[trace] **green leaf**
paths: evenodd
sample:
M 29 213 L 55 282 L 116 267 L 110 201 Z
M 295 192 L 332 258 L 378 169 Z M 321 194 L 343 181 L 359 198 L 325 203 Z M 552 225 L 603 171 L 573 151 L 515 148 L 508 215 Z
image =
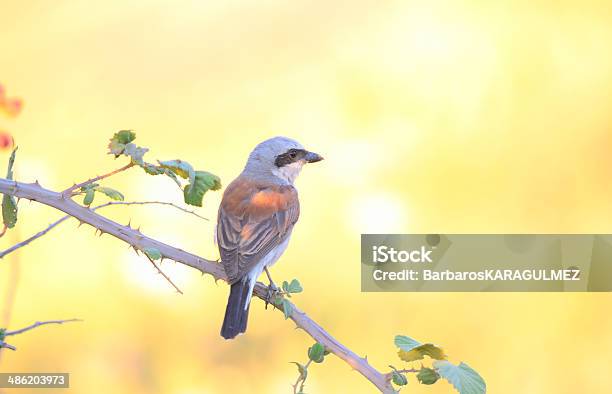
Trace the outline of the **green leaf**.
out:
M 90 189 L 94 189 L 98 187 L 100 185 L 97 183 L 90 183 L 80 188 L 81 193 L 82 192 L 85 192 Z
M 403 361 L 409 362 L 423 359 L 426 355 L 433 359 L 442 360 L 446 358 L 446 356 L 442 348 L 430 343 L 422 344 L 415 340 L 409 337 L 401 335 L 397 335 L 394 341 L 395 345 L 400 348 L 398 355 Z
M 168 168 L 164 168 L 150 163 L 143 162 L 141 166 L 146 173 L 152 175 L 157 175 L 164 174 L 171 178 L 178 186 L 182 188 L 180 181 L 178 179 L 177 174 L 172 171 L 172 170 Z
M 125 155 L 131 158 L 132 162 L 144 167 L 143 156 L 149 149 L 140 147 L 131 142 L 135 140 L 136 134 L 130 130 L 121 130 L 112 137 L 108 146 L 109 150 L 109 154 L 113 154 L 116 158 L 121 155 Z
M 124 195 L 118 191 L 114 189 L 108 187 L 104 187 L 98 186 L 94 188 L 96 189 L 95 190 L 104 194 L 113 200 L 119 201 L 123 201 L 124 199 Z
M 220 178 L 214 174 L 204 171 L 196 171 L 194 182 L 184 187 L 184 199 L 185 203 L 196 206 L 202 206 L 202 199 L 207 190 L 217 190 L 221 188 Z
M 430 368 L 424 367 L 423 366 L 416 376 L 420 383 L 426 385 L 430 385 L 436 383 L 440 376 L 435 370 Z
M 392 379 L 393 383 L 399 386 L 403 386 L 407 384 L 408 382 L 407 378 L 404 374 L 400 373 L 399 372 L 394 370 L 392 373 Z
M 293 308 L 291 302 L 286 299 L 282 299 L 281 303 L 282 305 L 285 318 L 286 319 L 288 319 L 291 315 L 293 311 Z
M 308 372 L 306 367 L 303 365 L 297 362 L 290 362 L 296 365 L 300 374 L 300 380 L 305 380 L 307 377 Z
M 114 135 L 113 139 L 116 139 L 118 143 L 126 144 L 130 143 L 134 141 L 136 137 L 136 134 L 131 130 L 121 130 Z
M 281 295 L 275 294 L 270 301 L 270 303 L 274 305 L 277 308 L 282 308 L 283 306 L 282 304 L 284 299 Z
M 182 160 L 176 159 L 178 160 L 162 161 L 158 162 L 162 168 L 170 169 L 175 173 L 181 177 L 188 180 L 190 184 L 194 183 L 196 175 L 194 168 L 187 162 Z
M 466 364 L 462 362 L 457 366 L 445 360 L 441 361 L 435 361 L 433 365 L 441 377 L 445 378 L 450 383 L 451 383 L 460 394 L 482 394 L 486 393 L 486 385 L 483 379 L 478 373 Z
M 155 165 L 148 163 L 144 163 L 142 166 L 145 172 L 151 175 L 159 175 L 165 173 L 164 169 Z
M 16 224 L 17 220 L 17 216 L 18 210 L 16 201 L 14 197 L 8 194 L 4 194 L 2 200 L 2 216 L 4 225 L 8 228 L 13 228 Z
M 162 258 L 161 252 L 156 248 L 150 247 L 148 248 L 144 248 L 143 251 L 151 260 L 158 260 Z
M 17 216 L 18 210 L 16 201 L 15 197 L 8 194 L 4 194 L 2 200 L 2 213 L 3 221 L 4 225 L 8 228 L 13 228 L 17 221 Z M 15 148 L 10 156 L 8 166 L 6 179 L 13 180 L 13 167 L 15 159 L 17 148 Z
M 421 345 L 419 342 L 409 337 L 402 335 L 396 335 L 394 339 L 394 344 L 401 349 L 407 351 L 409 351 L 416 347 Z
M 308 355 L 309 359 L 316 363 L 320 363 L 324 361 L 324 357 L 325 347 L 321 344 L 317 342 L 313 346 L 308 349 Z
M 16 146 L 15 148 L 12 152 L 10 157 L 9 160 L 8 166 L 6 179 L 12 180 L 13 178 L 13 169 L 17 148 Z
M 299 293 L 303 291 L 302 287 L 297 279 L 293 279 L 290 284 L 286 281 L 283 281 L 282 288 L 286 293 Z
M 6 328 L 0 328 L 0 342 L 2 342 L 5 338 Z
M 178 179 L 178 176 L 172 171 L 168 169 L 162 169 L 164 170 L 164 174 L 168 176 L 170 178 L 180 187 L 182 187 L 181 183 Z
M 113 135 L 108 146 L 109 150 L 109 154 L 113 154 L 117 157 L 123 154 L 126 148 L 126 145 L 130 143 L 135 140 L 136 136 L 134 132 L 130 130 L 121 130 Z
M 143 158 L 145 153 L 148 152 L 148 148 L 139 147 L 132 143 L 125 145 L 124 154 L 130 157 L 133 162 L 141 166 L 144 166 L 144 162 Z
M 95 195 L 95 189 L 87 189 L 85 196 L 83 200 L 83 204 L 87 206 L 90 206 L 92 203 L 94 199 Z

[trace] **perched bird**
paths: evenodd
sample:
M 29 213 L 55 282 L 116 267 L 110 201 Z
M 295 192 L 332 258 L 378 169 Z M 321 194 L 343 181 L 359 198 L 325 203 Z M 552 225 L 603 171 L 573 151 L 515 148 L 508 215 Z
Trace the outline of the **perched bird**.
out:
M 227 339 L 233 338 L 246 330 L 250 302 L 254 286 L 261 273 L 265 270 L 270 281 L 270 288 L 276 289 L 267 269 L 276 262 L 286 249 L 294 226 L 298 219 L 300 210 L 297 190 L 293 184 L 304 164 L 316 162 L 324 159 L 317 154 L 306 150 L 297 141 L 284 137 L 275 137 L 264 141 L 255 147 L 249 156 L 244 170 L 225 190 L 219 210 L 216 236 L 222 263 L 231 287 L 221 332 L 221 336 Z

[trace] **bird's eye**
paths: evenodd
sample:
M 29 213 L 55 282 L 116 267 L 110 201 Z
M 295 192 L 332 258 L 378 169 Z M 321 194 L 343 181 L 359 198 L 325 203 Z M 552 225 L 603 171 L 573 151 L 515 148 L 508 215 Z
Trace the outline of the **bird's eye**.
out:
M 290 158 L 295 159 L 297 157 L 297 153 L 295 152 L 290 152 L 289 154 Z

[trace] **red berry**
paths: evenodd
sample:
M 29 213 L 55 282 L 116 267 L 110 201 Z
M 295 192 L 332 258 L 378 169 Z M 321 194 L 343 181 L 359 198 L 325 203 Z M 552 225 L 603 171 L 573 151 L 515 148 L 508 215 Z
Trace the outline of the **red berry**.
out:
M 0 150 L 4 150 L 9 149 L 12 147 L 13 143 L 13 138 L 10 133 L 9 133 L 5 131 L 0 131 Z

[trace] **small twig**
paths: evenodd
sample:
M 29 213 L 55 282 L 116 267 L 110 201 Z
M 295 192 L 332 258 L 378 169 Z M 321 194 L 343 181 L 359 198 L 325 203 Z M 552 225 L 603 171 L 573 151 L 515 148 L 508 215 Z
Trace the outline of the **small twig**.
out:
M 14 351 L 18 350 L 14 346 L 2 341 L 0 341 L 0 348 L 7 348 Z
M 0 238 L 4 236 L 8 228 L 9 227 L 5 224 L 3 227 L 3 228 L 0 232 Z
M 307 373 L 305 377 L 301 372 L 295 383 L 295 384 L 292 385 L 294 394 L 299 394 L 297 393 L 303 392 L 304 385 L 307 377 Z M 312 361 L 310 358 L 307 363 L 304 366 L 304 370 L 308 371 L 307 370 Z M 298 392 L 297 390 L 298 384 L 300 384 L 300 388 Z
M 201 219 L 209 221 L 208 219 L 199 215 L 194 211 L 189 210 L 169 202 L 157 201 L 136 201 L 132 202 L 118 201 L 112 201 L 97 206 L 91 209 L 94 211 L 106 207 L 114 205 L 162 205 L 171 206 L 177 209 L 195 216 Z M 71 215 L 67 215 L 50 224 L 47 228 L 16 244 L 3 251 L 0 252 L 0 259 L 20 248 L 27 245 L 34 240 L 43 236 L 52 229 L 71 217 Z
M 64 320 L 56 320 L 42 321 L 38 321 L 29 326 L 17 330 L 9 331 L 5 331 L 3 335 L 4 337 L 8 336 L 17 335 L 33 329 L 43 325 L 52 324 L 64 324 L 62 323 L 81 321 L 83 321 L 79 319 L 68 319 Z M 0 348 L 7 348 L 14 351 L 17 350 L 15 346 L 9 344 L 3 341 L 0 341 Z
M 78 184 L 76 184 L 62 192 L 62 195 L 66 197 L 71 197 L 80 193 L 74 191 L 87 185 L 109 177 L 116 174 L 126 170 L 134 166 L 135 165 L 132 161 L 126 165 L 122 167 L 110 172 L 106 174 L 101 175 Z
M 411 369 L 399 369 L 401 370 L 394 369 L 394 371 L 390 372 L 385 375 L 388 380 L 391 380 L 393 375 L 393 372 L 402 373 L 417 373 L 421 370 L 413 369 L 413 368 Z M 390 367 L 392 367 L 391 365 Z
M 170 202 L 156 201 L 131 201 L 127 202 L 121 201 L 112 201 L 92 208 L 92 210 L 97 210 L 97 209 L 112 205 L 147 205 L 151 204 L 171 206 L 186 213 L 193 215 L 203 220 L 209 221 L 209 219 L 200 215 L 193 210 L 186 209 L 175 204 Z
M 64 221 L 70 218 L 70 215 L 67 215 L 54 222 L 45 229 L 22 241 L 16 244 L 1 252 L 0 253 L 0 259 L 18 249 L 28 244 L 34 240 L 43 236 L 49 231 Z
M 145 252 L 144 254 L 154 267 L 155 267 L 159 274 L 160 274 L 174 287 L 176 291 L 182 295 L 183 293 L 177 285 L 167 276 L 155 262 L 154 260 L 149 257 Z
M 69 322 L 73 322 L 82 321 L 81 319 L 74 318 L 72 319 L 58 320 L 38 321 L 29 326 L 17 330 L 11 331 L 7 331 L 3 334 L 6 336 L 17 335 L 22 333 L 33 329 L 43 325 L 52 324 L 61 324 Z

